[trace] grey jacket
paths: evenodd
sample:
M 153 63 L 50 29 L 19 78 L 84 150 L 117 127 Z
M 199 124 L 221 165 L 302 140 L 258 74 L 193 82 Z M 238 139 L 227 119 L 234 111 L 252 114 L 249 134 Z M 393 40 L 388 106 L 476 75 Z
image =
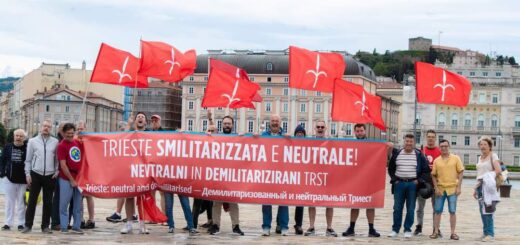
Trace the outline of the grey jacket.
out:
M 55 137 L 49 136 L 47 139 L 43 138 L 41 134 L 37 136 L 32 138 L 28 141 L 26 157 L 25 162 L 25 172 L 26 176 L 30 176 L 30 172 L 32 171 L 38 174 L 45 176 L 56 174 L 59 171 L 57 158 L 56 154 L 57 146 L 59 142 Z

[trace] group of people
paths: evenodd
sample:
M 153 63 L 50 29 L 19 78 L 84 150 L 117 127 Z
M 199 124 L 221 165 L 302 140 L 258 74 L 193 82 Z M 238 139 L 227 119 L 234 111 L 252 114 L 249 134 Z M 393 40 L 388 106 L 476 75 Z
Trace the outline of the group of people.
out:
M 43 209 L 41 229 L 43 233 L 52 233 L 52 230 L 82 234 L 82 229 L 95 227 L 94 218 L 94 202 L 92 197 L 86 197 L 89 215 L 88 222 L 83 222 L 83 197 L 77 186 L 77 176 L 80 169 L 83 150 L 80 132 L 85 131 L 85 124 L 80 122 L 76 125 L 69 123 L 63 124 L 58 133 L 60 140 L 51 136 L 52 123 L 44 121 L 41 126 L 40 133 L 27 141 L 25 130 L 19 129 L 14 132 L 14 142 L 8 143 L 3 150 L 0 167 L 0 174 L 7 177 L 5 201 L 5 223 L 2 230 L 10 230 L 16 220 L 19 230 L 23 233 L 31 232 L 39 193 L 43 189 Z M 455 240 L 460 239 L 455 231 L 457 198 L 461 193 L 461 187 L 464 168 L 459 157 L 450 152 L 450 141 L 442 140 L 436 146 L 437 136 L 435 131 L 429 130 L 426 135 L 427 144 L 422 150 L 416 149 L 415 135 L 409 134 L 405 135 L 403 149 L 394 149 L 392 143 L 388 144 L 389 155 L 388 170 L 394 202 L 393 207 L 393 225 L 389 237 L 397 237 L 402 226 L 404 226 L 404 237 L 409 238 L 415 235 L 421 235 L 423 230 L 424 210 L 428 199 L 431 198 L 433 213 L 433 225 L 431 239 L 441 238 L 440 220 L 446 200 L 450 215 L 451 233 L 449 238 Z M 482 137 L 479 141 L 480 155 L 477 166 L 478 173 L 474 196 L 478 201 L 483 224 L 483 234 L 482 239 L 486 241 L 494 239 L 493 213 L 499 200 L 494 185 L 495 177 L 502 173 L 498 157 L 492 151 L 492 140 L 488 137 Z M 199 227 L 208 229 L 209 234 L 214 235 L 219 234 L 222 209 L 230 214 L 233 234 L 244 235 L 239 225 L 239 204 L 195 199 L 191 210 L 189 197 L 178 195 L 187 225 L 184 229 L 191 235 L 198 235 L 198 216 L 205 211 L 207 215 L 207 222 Z M 111 222 L 123 222 L 121 234 L 132 233 L 134 223 L 139 220 L 135 211 L 135 197 L 118 199 L 115 212 L 105 219 Z M 120 131 L 158 131 L 162 130 L 160 115 L 152 115 L 149 130 L 147 116 L 140 112 L 129 119 L 128 123 L 121 122 L 118 126 Z M 308 207 L 309 226 L 304 233 L 303 226 L 304 207 L 300 206 L 295 209 L 294 222 L 294 231 L 296 235 L 316 236 L 315 224 L 316 216 L 316 207 Z M 269 127 L 260 135 L 293 137 L 310 137 L 303 126 L 297 126 L 292 136 L 282 131 L 280 116 L 271 115 Z M 160 192 L 162 209 L 167 217 L 168 233 L 174 233 L 175 225 L 173 217 L 174 193 Z M 275 233 L 284 236 L 289 234 L 289 206 L 278 206 Z M 222 132 L 217 132 L 211 113 L 208 111 L 209 124 L 207 134 L 217 133 L 232 134 L 235 123 L 231 116 L 222 117 Z M 262 205 L 262 236 L 270 236 L 273 219 L 272 205 Z M 340 235 L 348 237 L 356 235 L 355 229 L 360 209 L 351 209 L 349 227 Z M 368 237 L 381 237 L 380 233 L 374 227 L 375 209 L 366 209 L 369 230 Z M 334 208 L 326 208 L 326 236 L 338 237 L 332 226 Z M 313 138 L 327 138 L 327 129 L 325 120 L 317 120 L 315 125 Z M 353 129 L 357 140 L 366 140 L 366 128 L 364 124 L 356 124 Z M 144 221 L 140 220 L 139 225 L 139 233 L 148 234 Z M 417 226 L 412 234 L 415 210 L 417 213 Z M 24 202 L 26 189 L 30 190 L 28 202 Z M 406 212 L 403 225 L 403 210 L 406 205 Z M 124 205 L 126 218 L 121 218 Z M 53 224 L 50 228 L 51 215 Z M 71 215 L 73 222 L 70 227 Z

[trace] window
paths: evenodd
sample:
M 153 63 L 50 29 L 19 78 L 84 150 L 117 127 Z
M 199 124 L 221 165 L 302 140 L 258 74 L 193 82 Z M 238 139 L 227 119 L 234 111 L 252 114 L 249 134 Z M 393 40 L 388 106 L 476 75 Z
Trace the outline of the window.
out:
M 194 94 L 194 87 L 190 86 L 188 89 L 188 93 L 190 94 Z
M 471 71 L 469 76 L 475 76 L 475 72 L 473 71 Z
M 300 106 L 300 112 L 306 112 L 306 104 L 305 103 L 301 103 Z
M 319 96 L 323 96 L 322 95 L 321 91 L 316 91 L 316 96 L 321 97 Z
M 192 76 L 190 76 L 189 79 L 189 81 L 194 81 L 194 77 Z
M 306 94 L 306 90 L 301 89 L 300 91 L 300 95 L 302 96 L 306 96 L 307 92 Z
M 451 136 L 451 145 L 454 146 L 457 144 L 457 136 Z
M 516 100 L 516 104 L 520 104 L 520 96 L 517 95 Z
M 250 120 L 248 122 L 248 128 L 247 132 L 249 133 L 253 133 L 254 129 L 254 121 Z
M 297 123 L 300 125 L 306 130 L 306 122 L 305 121 L 301 121 Z
M 188 129 L 186 130 L 190 131 L 193 131 L 193 120 L 192 119 L 188 119 Z
M 458 115 L 457 113 L 453 113 L 451 119 L 451 128 L 453 129 L 457 129 L 458 125 Z
M 289 81 L 289 77 L 284 77 L 284 82 L 288 83 Z
M 65 112 L 69 112 L 70 108 L 69 106 L 65 106 Z
M 438 124 L 439 128 L 441 128 L 445 126 L 446 122 L 446 118 L 445 114 L 441 112 L 439 115 L 438 120 Z
M 321 113 L 321 103 L 316 103 L 315 106 L 315 112 L 317 113 Z
M 462 75 L 464 73 L 462 71 L 458 71 L 457 74 Z
M 152 95 L 152 91 L 148 91 L 147 94 L 150 98 Z
M 71 99 L 71 97 L 69 96 L 67 96 L 67 100 L 70 101 Z
M 203 88 L 203 92 L 204 94 L 206 90 L 206 86 L 204 86 Z
M 499 77 L 501 77 L 501 72 L 496 72 L 496 76 Z
M 520 166 L 520 156 L 514 156 L 513 165 L 516 166 Z
M 49 112 L 50 110 L 50 106 L 48 105 L 46 105 L 46 112 Z
M 204 119 L 202 122 L 202 131 L 206 132 L 205 131 L 207 130 L 208 126 L 208 120 Z
M 266 102 L 265 105 L 265 111 L 267 112 L 271 112 L 271 102 Z
M 440 144 L 440 141 L 444 140 L 444 135 L 439 135 L 438 138 Z
M 194 108 L 194 102 L 192 101 L 188 101 L 188 110 L 193 110 Z
M 220 132 L 222 131 L 222 120 L 217 120 L 217 131 Z
M 499 100 L 498 94 L 493 94 L 492 97 L 492 102 L 493 104 L 497 104 Z
M 469 154 L 464 154 L 463 157 L 463 163 L 464 165 L 468 165 L 470 161 L 469 158 Z
M 489 76 L 488 75 L 488 72 L 485 71 L 481 74 L 485 77 Z
M 270 88 L 266 88 L 266 95 L 272 95 L 272 89 Z
M 250 81 L 255 81 L 254 76 L 250 76 Z
M 272 71 L 273 69 L 273 64 L 270 62 L 269 61 L 266 65 L 266 70 L 268 71 Z
M 287 121 L 283 121 L 282 124 L 282 128 L 283 132 L 288 132 L 288 122 Z
M 270 128 L 270 121 L 266 120 L 264 122 L 264 127 L 266 130 Z
M 483 114 L 479 114 L 478 118 L 477 123 L 478 128 L 481 129 L 484 127 L 484 116 Z
M 515 126 L 516 128 L 520 128 L 520 115 L 516 115 L 518 116 L 515 116 Z
M 515 138 L 514 136 L 514 147 L 516 148 L 520 148 L 520 137 L 516 136 Z
M 289 94 L 289 88 L 284 88 L 283 90 L 283 94 L 284 96 L 288 96 Z
M 491 137 L 491 138 L 493 142 L 493 146 L 496 146 L 497 140 L 497 138 L 495 137 Z
M 464 125 L 465 129 L 470 129 L 471 127 L 471 114 L 467 113 L 466 115 L 465 113 L 464 120 Z
M 479 93 L 479 103 L 485 103 L 486 99 L 486 97 L 485 93 Z
M 204 81 L 208 81 L 208 76 L 204 76 Z
M 288 104 L 289 103 L 285 102 L 283 104 L 282 112 L 288 112 Z
M 421 115 L 418 111 L 416 117 L 416 123 L 417 125 L 421 125 Z
M 267 77 L 267 82 L 271 82 L 272 80 L 272 78 L 271 77 Z
M 495 129 L 498 128 L 498 117 L 496 115 L 492 115 L 491 120 L 491 127 Z
M 218 107 L 217 109 L 218 111 L 222 111 L 224 109 L 222 107 Z
M 352 124 L 346 124 L 344 125 L 345 133 L 345 134 L 349 136 L 352 135 Z
M 470 137 L 469 136 L 465 136 L 464 141 L 464 145 L 466 146 L 470 146 Z
M 337 132 L 336 127 L 336 123 L 331 123 L 330 134 L 334 136 L 335 134 L 336 136 L 336 130 Z

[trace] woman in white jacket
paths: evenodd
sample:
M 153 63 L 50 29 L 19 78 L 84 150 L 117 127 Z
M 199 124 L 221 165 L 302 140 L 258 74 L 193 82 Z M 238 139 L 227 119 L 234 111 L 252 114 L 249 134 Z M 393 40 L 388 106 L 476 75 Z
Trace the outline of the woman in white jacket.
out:
M 477 169 L 477 184 L 473 195 L 475 199 L 479 200 L 479 208 L 483 225 L 483 232 L 482 241 L 490 241 L 494 240 L 494 213 L 483 213 L 483 205 L 485 205 L 482 200 L 486 199 L 489 200 L 495 200 L 498 196 L 496 192 L 496 188 L 486 188 L 488 189 L 495 190 L 495 193 L 484 192 L 487 196 L 483 198 L 483 190 L 486 185 L 495 185 L 494 178 L 490 181 L 485 181 L 491 175 L 495 176 L 501 173 L 500 163 L 497 155 L 492 152 L 493 141 L 488 136 L 482 136 L 479 142 L 479 147 L 481 151 L 481 155 L 478 160 Z

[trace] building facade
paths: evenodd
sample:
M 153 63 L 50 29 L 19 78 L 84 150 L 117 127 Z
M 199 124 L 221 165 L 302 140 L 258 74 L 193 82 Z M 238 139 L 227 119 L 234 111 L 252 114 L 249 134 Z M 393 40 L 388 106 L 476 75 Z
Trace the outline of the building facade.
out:
M 182 88 L 176 83 L 168 83 L 155 80 L 149 82 L 149 88 L 138 89 L 134 92 L 134 89 L 129 88 L 125 89 L 125 112 L 143 112 L 150 118 L 154 114 L 161 116 L 162 128 L 166 130 L 174 130 L 181 128 L 182 98 Z M 136 98 L 132 100 L 135 92 Z M 126 119 L 131 115 L 128 113 Z
M 27 132 L 31 136 L 39 132 L 40 125 L 44 120 L 48 120 L 52 122 L 52 133 L 55 134 L 60 123 L 67 122 L 75 123 L 82 120 L 86 123 L 87 131 L 98 132 L 105 132 L 117 130 L 117 123 L 122 120 L 123 115 L 122 104 L 112 101 L 90 91 L 86 97 L 85 103 L 83 106 L 83 100 L 85 96 L 84 92 L 73 91 L 66 86 L 57 84 L 52 87 L 48 90 L 41 91 L 37 91 L 32 98 L 25 100 L 21 109 L 22 119 L 22 126 Z
M 221 118 L 228 114 L 236 119 L 236 132 L 250 133 L 264 131 L 269 125 L 270 115 L 275 114 L 280 115 L 284 131 L 291 134 L 297 125 L 303 125 L 307 131 L 307 135 L 314 135 L 313 127 L 316 120 L 323 119 L 328 127 L 328 134 L 332 137 L 353 137 L 353 124 L 332 121 L 330 113 L 332 104 L 332 94 L 289 88 L 288 61 L 288 55 L 287 50 L 256 52 L 245 50 L 238 50 L 228 53 L 218 50 L 210 50 L 208 54 L 197 56 L 197 68 L 194 74 L 184 79 L 182 83 L 182 128 L 188 131 L 203 131 L 208 127 L 207 108 L 200 107 L 208 78 L 208 58 L 215 58 L 245 69 L 249 74 L 250 79 L 261 86 L 260 94 L 263 98 L 263 102 L 255 102 L 256 109 L 247 109 L 229 110 L 225 108 L 209 109 L 214 111 L 217 128 L 221 130 Z M 361 85 L 372 94 L 376 94 L 377 86 L 375 75 L 369 67 L 357 61 L 350 56 L 343 53 L 347 66 L 344 79 Z M 386 125 L 390 125 L 389 129 L 393 130 L 398 126 L 391 120 L 396 120 L 399 112 L 397 103 L 383 97 L 384 112 L 392 115 L 383 115 Z M 393 133 L 383 133 L 371 125 L 367 125 L 367 136 L 371 138 L 387 138 L 393 141 L 397 139 L 397 130 Z
M 73 91 L 93 91 L 107 99 L 115 102 L 121 104 L 123 103 L 123 87 L 99 83 L 89 83 L 92 70 L 87 70 L 84 61 L 81 69 L 73 68 L 68 64 L 54 64 L 42 63 L 38 68 L 33 70 L 18 80 L 13 83 L 12 98 L 9 106 L 15 109 L 9 115 L 10 124 L 8 128 L 22 127 L 22 116 L 21 109 L 24 105 L 24 101 L 31 98 L 39 91 L 50 90 L 53 86 L 58 84 L 67 86 Z
M 429 51 L 432 44 L 432 39 L 430 39 L 422 37 L 418 37 L 414 38 L 409 38 L 409 45 L 408 50 L 427 51 Z
M 465 164 L 475 164 L 480 154 L 478 143 L 479 138 L 484 135 L 490 136 L 494 141 L 494 150 L 505 164 L 520 166 L 520 70 L 518 66 L 505 65 L 501 66 L 495 65 L 484 66 L 475 63 L 467 64 L 455 63 L 451 65 L 440 64 L 436 65 L 464 76 L 470 80 L 473 86 L 468 106 L 463 108 L 443 105 L 437 105 L 419 104 L 417 112 L 417 133 L 420 139 L 419 144 L 425 145 L 425 134 L 428 129 L 436 129 L 439 139 L 448 139 L 451 143 L 453 152 L 459 155 Z M 409 86 L 405 86 L 403 94 L 403 133 L 413 131 L 415 96 L 415 86 L 412 82 Z

